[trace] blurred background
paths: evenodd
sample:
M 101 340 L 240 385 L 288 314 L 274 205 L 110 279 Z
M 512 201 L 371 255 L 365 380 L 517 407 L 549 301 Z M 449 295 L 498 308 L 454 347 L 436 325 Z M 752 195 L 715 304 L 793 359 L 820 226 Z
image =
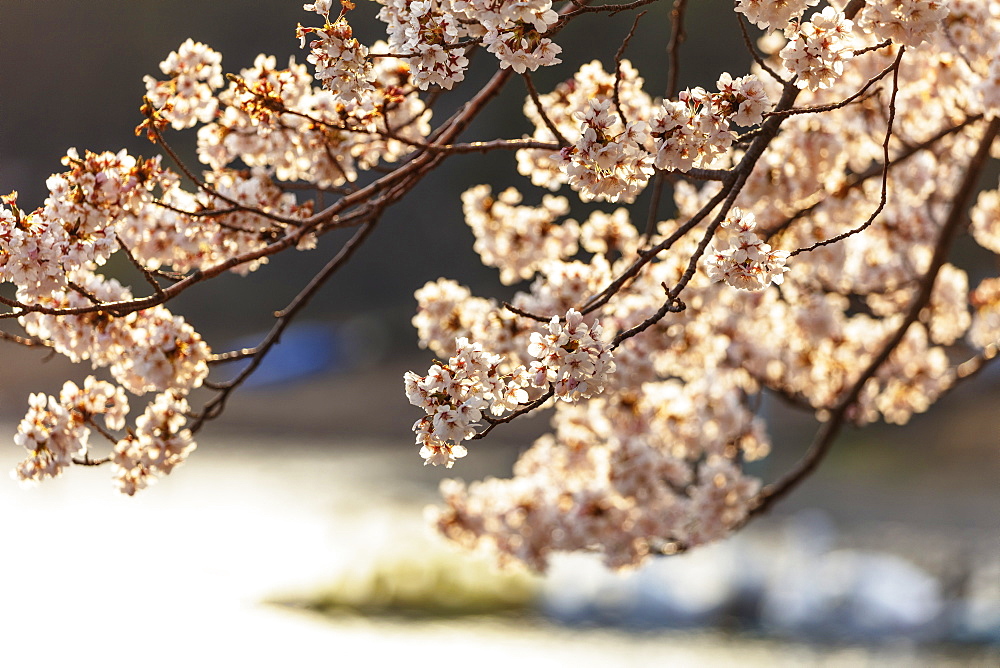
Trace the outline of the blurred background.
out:
M 405 401 L 400 376 L 429 366 L 410 325 L 413 290 L 444 273 L 484 296 L 507 297 L 494 272 L 478 264 L 458 195 L 473 184 L 518 185 L 535 202 L 511 156 L 454 156 L 393 211 L 350 265 L 330 282 L 249 385 L 233 396 L 226 414 L 202 432 L 190 465 L 134 498 L 118 497 L 105 469 L 75 470 L 34 490 L 0 483 L 0 640 L 20 665 L 54 665 L 62 658 L 89 665 L 113 652 L 146 665 L 169 665 L 193 655 L 243 665 L 379 665 L 400 659 L 417 666 L 448 663 L 450 651 L 488 667 L 516 660 L 526 665 L 631 666 L 660 661 L 673 665 L 1000 665 L 1000 468 L 997 376 L 986 374 L 904 428 L 876 427 L 844 434 L 822 469 L 773 513 L 733 540 L 616 576 L 585 556 L 558 560 L 547 578 L 493 570 L 488 560 L 452 551 L 426 532 L 421 516 L 445 470 L 420 466 L 409 427 L 419 414 Z M 150 155 L 155 149 L 134 135 L 145 74 L 159 76 L 158 63 L 189 36 L 222 52 L 225 71 L 240 71 L 260 53 L 304 59 L 294 35 L 296 23 L 314 21 L 298 1 L 0 1 L 0 192 L 19 191 L 23 209 L 42 204 L 46 179 L 68 147 Z M 256 344 L 280 310 L 337 248 L 342 238 L 326 238 L 318 250 L 277 259 L 248 278 L 228 277 L 198 286 L 173 305 L 219 350 Z M 747 60 L 727 0 L 691 2 L 681 84 L 711 86 L 721 71 L 744 74 Z M 64 380 L 87 374 L 58 358 L 7 345 L 0 388 L 0 434 L 13 434 L 30 392 L 56 393 Z M 504 426 L 453 471 L 466 479 L 509 474 L 512 461 L 547 425 L 544 415 Z M 633 16 L 581 19 L 559 38 L 568 64 L 599 56 L 608 69 Z M 655 92 L 665 87 L 667 10 L 655 4 L 627 53 Z M 813 419 L 770 405 L 775 448 L 759 474 L 772 479 L 799 457 L 808 440 Z M 516 137 L 531 130 L 519 113 L 526 91 L 516 79 L 467 133 L 467 138 Z M 374 3 L 364 2 L 350 16 L 358 38 L 382 36 Z M 572 73 L 558 66 L 536 74 L 542 92 Z M 3 435 L 0 468 L 10 470 L 23 454 Z M 174 135 L 173 142 L 194 165 L 194 131 Z M 444 117 L 463 100 L 446 94 L 435 116 Z M 611 36 L 607 50 L 593 50 L 593 31 Z M 469 84 L 490 76 L 483 57 Z

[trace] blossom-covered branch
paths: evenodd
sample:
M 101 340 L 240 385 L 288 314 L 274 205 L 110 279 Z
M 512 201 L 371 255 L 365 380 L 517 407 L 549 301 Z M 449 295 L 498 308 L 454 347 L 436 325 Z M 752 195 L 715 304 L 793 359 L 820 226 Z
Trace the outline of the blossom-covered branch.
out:
M 221 53 L 189 39 L 160 64 L 161 77 L 147 77 L 139 129 L 167 158 L 69 150 L 42 206 L 24 211 L 14 192 L 0 200 L 0 281 L 12 284 L 0 315 L 25 331 L 0 333 L 4 342 L 48 348 L 105 376 L 65 385 L 58 397 L 34 393 L 14 441 L 27 451 L 15 477 L 34 482 L 59 475 L 68 467 L 109 465 L 119 488 L 130 495 L 181 465 L 195 448 L 194 435 L 215 418 L 322 286 L 354 256 L 376 225 L 392 225 L 392 208 L 453 154 L 514 155 L 522 185 L 473 184 L 461 196 L 463 216 L 475 239 L 473 249 L 516 294 L 504 303 L 485 298 L 444 277 L 418 288 L 414 323 L 421 344 L 438 356 L 425 372 L 404 375 L 405 395 L 421 414 L 412 428 L 424 463 L 452 467 L 500 425 L 548 409 L 553 430 L 522 453 L 510 480 L 442 484 L 445 503 L 434 523 L 448 538 L 542 569 L 556 550 L 599 550 L 613 567 L 721 539 L 789 493 L 819 465 L 843 423 L 905 422 L 995 356 L 1000 339 L 1000 276 L 969 286 L 970 267 L 948 253 L 964 229 L 985 251 L 1000 253 L 1000 186 L 979 189 L 977 178 L 996 149 L 1000 96 L 1000 14 L 995 3 L 966 0 L 733 0 L 750 68 L 742 73 L 719 72 L 712 87 L 683 86 L 680 63 L 688 2 L 656 0 L 604 5 L 544 0 L 379 0 L 384 35 L 361 35 L 352 24 L 353 2 L 305 4 L 314 24 L 289 30 L 307 55 L 284 66 L 262 53 L 250 66 L 224 76 Z M 356 232 L 276 316 L 271 331 L 256 347 L 215 354 L 188 321 L 170 310 L 177 298 L 205 280 L 261 270 L 278 252 L 316 252 L 319 237 L 346 227 Z M 773 448 L 758 401 L 773 393 L 824 421 L 805 459 L 769 484 L 744 469 Z M 651 90 L 625 55 L 656 15 L 644 9 L 658 1 L 670 6 L 671 30 L 656 26 L 669 60 L 665 96 Z M 516 73 L 525 83 L 523 112 L 529 131 L 517 139 L 469 129 Z M 590 62 L 572 62 L 558 42 L 567 26 L 629 12 L 632 28 L 608 41 Z M 181 161 L 172 133 L 192 129 L 201 171 Z M 434 104 L 443 89 L 465 100 L 449 117 L 437 119 Z M 116 253 L 130 266 L 137 285 L 127 285 L 107 269 Z M 556 67 L 562 81 L 546 91 L 539 69 Z M 468 91 L 471 67 L 483 67 L 487 83 Z M 249 361 L 234 379 L 218 376 L 235 360 Z

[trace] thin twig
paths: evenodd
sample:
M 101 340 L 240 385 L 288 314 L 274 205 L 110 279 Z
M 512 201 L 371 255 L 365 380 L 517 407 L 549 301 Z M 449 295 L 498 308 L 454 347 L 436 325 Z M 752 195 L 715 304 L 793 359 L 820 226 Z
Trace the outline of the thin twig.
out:
M 162 208 L 172 211 L 176 213 L 194 218 L 203 217 L 211 217 L 227 215 L 242 210 L 238 207 L 229 207 L 221 209 L 206 210 L 193 212 L 185 210 L 179 207 L 166 203 L 159 199 L 154 199 L 153 204 Z
M 628 121 L 620 102 L 621 63 L 627 48 L 637 28 L 640 19 L 647 14 L 647 11 L 642 11 L 636 16 L 630 29 L 617 51 L 614 58 L 615 68 L 615 76 L 613 88 L 613 103 L 616 110 L 623 125 L 628 126 Z
M 555 124 L 547 114 L 542 104 L 537 90 L 529 73 L 526 70 L 522 75 L 526 85 L 528 92 L 537 112 L 553 136 L 559 143 L 560 148 L 572 145 L 559 130 Z
M 132 252 L 116 232 L 115 237 L 118 242 L 120 247 L 125 253 L 128 259 L 131 263 L 143 276 L 147 282 L 153 287 L 155 294 L 162 296 L 163 290 L 149 270 L 136 259 Z
M 893 170 L 921 151 L 929 149 L 940 140 L 965 128 L 969 125 L 982 119 L 982 114 L 968 117 L 956 125 L 945 128 L 919 144 L 910 146 L 893 158 L 888 169 Z M 768 230 L 767 235 L 768 240 L 786 229 L 796 221 L 811 213 L 826 201 L 830 193 L 818 192 L 808 205 L 803 206 L 776 226 Z M 885 167 L 884 163 L 879 163 L 860 173 L 853 176 L 848 183 L 840 188 L 837 192 L 837 196 L 842 196 L 849 191 L 861 186 L 870 179 L 881 175 Z
M 633 2 L 614 5 L 608 5 L 592 6 L 575 3 L 577 8 L 571 11 L 566 12 L 556 24 L 545 33 L 545 36 L 550 36 L 563 28 L 568 21 L 584 13 L 597 13 L 606 12 L 610 17 L 621 12 L 639 8 L 659 0 L 636 0 Z
M 674 98 L 678 92 L 678 88 L 680 64 L 680 46 L 686 36 L 684 28 L 684 16 L 688 0 L 674 0 L 673 6 L 671 10 L 671 31 L 669 40 L 666 48 L 669 60 L 665 98 L 669 100 Z
M 4 340 L 13 343 L 27 347 L 45 347 L 52 348 L 55 344 L 48 340 L 42 339 L 35 337 L 27 337 L 21 336 L 4 331 L 0 331 L 0 340 Z
M 898 73 L 899 62 L 905 47 L 901 47 L 896 59 L 889 65 L 866 82 L 858 91 L 839 102 L 830 104 L 796 108 L 780 111 L 765 112 L 765 117 L 777 115 L 783 115 L 787 116 L 814 113 L 822 113 L 842 108 L 850 104 L 862 96 L 876 83 L 893 71 L 895 78 Z
M 282 216 L 253 207 L 245 205 L 231 198 L 220 193 L 215 189 L 209 186 L 195 175 L 180 158 L 165 139 L 160 131 L 154 124 L 150 124 L 150 131 L 155 138 L 155 142 L 164 149 L 178 167 L 195 185 L 198 189 L 237 208 L 263 217 L 267 219 L 292 225 L 298 225 L 301 221 Z
M 581 307 L 580 312 L 585 315 L 599 308 L 605 304 L 641 271 L 641 269 L 661 252 L 667 250 L 689 231 L 702 221 L 726 197 L 726 192 L 724 188 L 710 200 L 693 216 L 676 230 L 668 237 L 647 251 L 640 252 L 638 258 L 603 290 L 592 297 Z
M 477 433 L 467 440 L 478 440 L 483 438 L 499 425 L 509 422 L 540 407 L 554 395 L 554 386 L 550 384 L 548 390 L 541 396 L 537 399 L 521 406 L 521 408 L 502 418 L 493 418 L 489 416 L 484 416 L 484 420 L 490 425 L 482 431 Z
M 297 314 L 315 295 L 327 280 L 346 263 L 375 227 L 379 217 L 374 217 L 370 222 L 359 228 L 355 234 L 313 279 L 302 289 L 285 309 L 275 314 L 277 320 L 271 330 L 260 344 L 253 349 L 250 363 L 232 380 L 222 385 L 216 396 L 206 404 L 191 426 L 192 433 L 197 433 L 208 420 L 216 418 L 224 409 L 226 401 L 233 391 L 241 385 L 259 366 L 266 355 L 280 339 L 282 334 Z
M 531 313 L 517 307 L 506 301 L 503 301 L 503 307 L 517 315 L 540 322 L 547 323 L 551 321 L 551 318 Z
M 901 47 L 894 64 L 893 87 L 889 103 L 889 111 L 886 132 L 883 144 L 883 164 L 880 200 L 875 210 L 863 224 L 849 231 L 829 239 L 817 242 L 806 248 L 798 249 L 790 253 L 790 257 L 800 253 L 809 252 L 821 247 L 841 241 L 851 236 L 862 232 L 870 226 L 885 207 L 887 202 L 888 178 L 890 161 L 889 152 L 889 144 L 892 137 L 892 131 L 896 110 L 895 102 L 898 91 L 898 78 L 899 66 L 906 47 Z
M 758 53 L 750 37 L 743 15 L 737 11 L 736 15 L 741 31 L 745 46 L 756 64 L 778 82 L 783 85 L 787 85 L 791 82 L 783 78 L 772 69 L 763 59 Z

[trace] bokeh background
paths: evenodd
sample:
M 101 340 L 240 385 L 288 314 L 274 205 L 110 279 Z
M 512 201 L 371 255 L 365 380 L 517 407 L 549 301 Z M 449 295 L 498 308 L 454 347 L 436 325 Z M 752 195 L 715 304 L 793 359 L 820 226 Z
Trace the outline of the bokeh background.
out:
M 58 657 L 91 666 L 112 652 L 114 666 L 130 657 L 142 665 L 170 665 L 193 656 L 243 665 L 379 665 L 404 658 L 411 666 L 450 664 L 456 656 L 483 664 L 642 666 L 655 660 L 675 665 L 999 665 L 1000 657 L 1000 458 L 998 454 L 997 377 L 986 374 L 904 428 L 877 427 L 845 434 L 821 470 L 775 512 L 738 539 L 617 576 L 585 557 L 560 560 L 547 578 L 493 570 L 486 560 L 451 551 L 424 532 L 421 514 L 445 471 L 420 466 L 409 428 L 416 415 L 401 392 L 402 371 L 426 368 L 431 356 L 415 346 L 412 291 L 443 274 L 486 296 L 508 296 L 493 272 L 478 265 L 458 195 L 475 183 L 528 188 L 511 156 L 455 156 L 393 210 L 355 260 L 331 281 L 250 385 L 233 397 L 226 415 L 203 431 L 191 463 L 134 499 L 118 498 L 104 470 L 78 470 L 38 488 L 23 491 L 12 480 L 0 487 L 0 639 L 19 665 L 56 665 Z M 46 179 L 68 147 L 150 154 L 156 149 L 134 134 L 145 74 L 159 75 L 158 62 L 189 36 L 221 51 L 226 72 L 248 67 L 259 52 L 304 60 L 293 31 L 313 19 L 296 0 L 140 1 L 0 0 L 0 192 L 18 191 L 24 209 L 42 204 Z M 329 237 L 317 251 L 277 259 L 248 278 L 229 277 L 199 286 L 173 305 L 219 350 L 256 343 L 283 307 L 343 240 Z M 727 0 L 702 0 L 689 7 L 681 84 L 711 86 L 721 71 L 746 72 L 746 57 Z M 5 345 L 0 388 L 0 433 L 12 435 L 30 392 L 57 392 L 63 381 L 88 372 L 37 352 Z M 508 473 L 516 454 L 546 427 L 544 416 L 507 425 L 453 471 L 467 479 Z M 600 57 L 607 69 L 633 18 L 581 19 L 559 38 L 568 64 Z M 654 92 L 666 85 L 667 10 L 656 4 L 627 52 Z M 802 454 L 813 420 L 770 405 L 776 450 L 759 473 L 772 478 Z M 526 91 L 514 80 L 465 138 L 516 137 L 531 130 L 519 113 Z M 360 2 L 351 19 L 360 38 L 381 36 L 374 3 Z M 6 435 L 0 438 L 0 467 L 9 470 L 21 455 Z M 565 66 L 536 73 L 543 92 L 572 72 Z M 194 165 L 194 133 L 175 134 L 174 145 Z M 469 74 L 470 85 L 489 76 L 487 57 Z M 444 96 L 438 118 L 462 102 L 460 93 Z M 595 49 L 596 34 L 610 46 Z

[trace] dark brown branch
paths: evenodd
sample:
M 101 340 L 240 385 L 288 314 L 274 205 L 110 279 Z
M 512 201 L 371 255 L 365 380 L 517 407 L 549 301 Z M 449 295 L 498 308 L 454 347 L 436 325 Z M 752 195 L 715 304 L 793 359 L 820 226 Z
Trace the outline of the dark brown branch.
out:
M 853 54 L 856 57 L 866 53 L 886 48 L 892 45 L 893 43 L 891 39 L 888 39 L 880 43 L 860 49 L 854 51 Z
M 966 360 L 955 366 L 951 370 L 944 390 L 938 395 L 937 401 L 957 388 L 964 382 L 975 378 L 996 360 L 1000 351 L 1000 344 L 995 342 L 988 345 L 977 355 Z
M 554 386 L 550 385 L 548 389 L 541 397 L 533 401 L 523 405 L 517 410 L 502 418 L 495 418 L 485 415 L 483 419 L 490 425 L 485 429 L 466 440 L 478 440 L 485 437 L 496 427 L 501 424 L 507 423 L 544 405 L 554 394 Z
M 583 5 L 580 3 L 574 3 L 577 8 L 564 14 L 558 23 L 544 35 L 549 36 L 561 30 L 570 19 L 585 13 L 597 13 L 606 12 L 609 16 L 613 16 L 618 13 L 641 7 L 652 3 L 659 0 L 636 0 L 633 2 L 614 5 L 603 5 L 597 6 Z
M 27 347 L 46 347 L 51 348 L 54 344 L 50 341 L 33 337 L 26 337 L 17 335 L 3 331 L 0 331 L 0 340 L 3 340 Z
M 661 307 L 653 314 L 638 324 L 627 330 L 620 332 L 613 340 L 611 344 L 611 350 L 615 349 L 623 342 L 628 339 L 641 333 L 661 320 L 665 317 L 667 313 L 678 313 L 682 312 L 686 309 L 686 305 L 679 299 L 675 296 L 671 296 L 668 292 L 668 297 Z
M 139 262 L 117 233 L 116 232 L 115 237 L 118 242 L 121 249 L 123 250 L 131 264 L 142 274 L 144 278 L 153 288 L 155 295 L 162 296 L 163 290 L 155 278 L 144 265 Z
M 741 13 L 737 12 L 736 14 L 746 48 L 757 65 L 765 72 L 777 81 L 783 85 L 787 85 L 791 83 L 776 73 L 763 59 L 758 53 L 752 41 L 748 31 L 744 17 Z
M 719 181 L 724 183 L 732 181 L 735 177 L 734 170 L 712 169 L 692 168 L 682 173 L 683 175 L 697 180 L 708 181 Z
M 1 303 L 12 308 L 25 309 L 26 305 L 18 301 L 1 296 L 0 297 L 0 303 Z M 22 314 L 18 312 L 19 313 L 12 313 L 4 314 L 0 317 L 16 317 Z
M 630 29 L 617 51 L 614 58 L 615 68 L 615 76 L 613 88 L 613 103 L 616 110 L 623 125 L 628 126 L 628 121 L 620 102 L 621 63 L 629 43 L 634 35 L 640 20 L 648 11 L 643 11 L 636 16 Z
M 684 17 L 687 4 L 687 0 L 674 0 L 673 6 L 671 10 L 671 31 L 669 40 L 666 48 L 669 60 L 666 89 L 664 98 L 668 100 L 672 99 L 678 94 L 680 62 L 680 46 L 686 37 L 684 26 Z
M 551 142 L 544 142 L 528 139 L 504 139 L 500 138 L 487 141 L 477 141 L 445 145 L 428 143 L 404 138 L 390 132 L 386 132 L 385 136 L 401 143 L 431 152 L 450 153 L 454 154 L 485 153 L 498 150 L 511 150 L 534 149 L 557 151 L 562 147 L 559 143 Z
M 257 350 L 256 348 L 244 348 L 239 350 L 226 352 L 226 353 L 213 354 L 208 360 L 208 364 L 212 365 L 217 364 L 245 359 L 251 357 L 256 354 Z
M 458 48 L 473 47 L 482 43 L 482 38 L 470 38 L 469 40 L 439 45 L 444 50 L 453 50 Z M 402 53 L 396 54 L 394 53 L 369 53 L 368 58 L 393 58 L 398 59 L 421 58 L 423 54 L 417 53 L 410 54 Z
M 707 203 L 690 219 L 676 230 L 671 235 L 649 250 L 640 252 L 638 258 L 623 272 L 603 290 L 589 299 L 579 311 L 585 315 L 599 308 L 605 304 L 640 272 L 643 267 L 655 258 L 657 254 L 668 249 L 688 232 L 698 224 L 717 206 L 725 199 L 727 190 L 723 189 Z
M 162 208 L 172 211 L 176 213 L 194 218 L 203 217 L 213 217 L 226 215 L 240 211 L 239 207 L 230 207 L 222 209 L 216 209 L 192 212 L 164 202 L 158 199 L 154 199 L 153 204 Z
M 92 459 L 89 457 L 89 453 L 85 453 L 83 457 L 74 457 L 72 460 L 73 464 L 81 466 L 87 466 L 94 467 L 103 465 L 109 463 L 112 457 L 108 456 L 96 459 Z
M 531 313 L 523 310 L 505 301 L 503 305 L 506 309 L 517 315 L 540 322 L 547 323 L 551 321 L 551 318 Z
M 286 308 L 275 314 L 277 321 L 262 342 L 253 349 L 250 363 L 231 381 L 222 385 L 216 397 L 207 403 L 190 428 L 193 434 L 198 432 L 207 420 L 216 418 L 224 409 L 226 401 L 232 392 L 242 384 L 259 366 L 266 355 L 280 339 L 281 335 L 292 321 L 294 317 L 315 295 L 327 280 L 348 261 L 374 228 L 378 220 L 376 216 L 373 220 L 359 228 L 355 234 L 327 264 L 299 293 Z
M 559 147 L 566 147 L 571 145 L 569 141 L 563 136 L 554 123 L 549 117 L 542 104 L 537 90 L 529 73 L 526 71 L 521 75 L 524 80 L 530 97 L 535 107 L 536 111 L 542 119 L 545 125 L 559 143 Z
M 1000 347 L 997 343 L 991 343 L 980 354 L 957 365 L 953 373 L 955 381 L 965 380 L 976 376 L 992 361 L 997 358 Z
M 845 7 L 843 11 L 846 18 L 853 19 L 856 15 L 865 5 L 867 0 L 851 0 Z

